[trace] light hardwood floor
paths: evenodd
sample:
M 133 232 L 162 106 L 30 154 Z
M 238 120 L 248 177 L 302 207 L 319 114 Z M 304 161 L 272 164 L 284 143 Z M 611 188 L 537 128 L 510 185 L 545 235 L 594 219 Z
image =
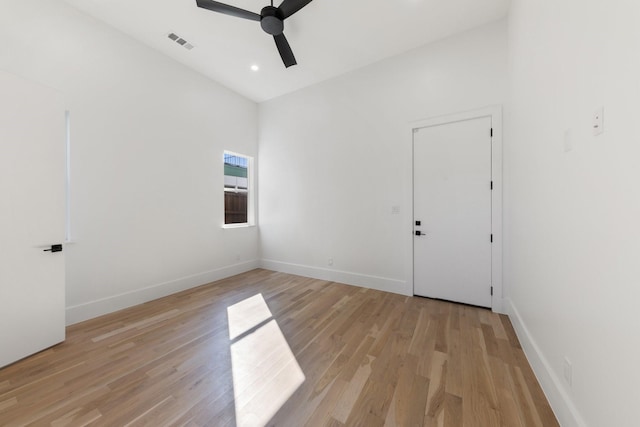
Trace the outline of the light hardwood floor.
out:
M 66 342 L 0 370 L 0 426 L 87 426 L 250 426 L 257 425 L 300 426 L 509 426 L 558 426 L 556 420 L 526 360 L 508 318 L 486 310 L 434 300 L 414 298 L 263 270 L 257 270 L 69 327 Z

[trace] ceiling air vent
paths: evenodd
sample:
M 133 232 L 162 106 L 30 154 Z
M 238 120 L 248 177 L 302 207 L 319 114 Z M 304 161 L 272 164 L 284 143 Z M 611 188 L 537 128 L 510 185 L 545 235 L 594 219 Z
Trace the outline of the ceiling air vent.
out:
M 174 33 L 169 33 L 168 36 L 169 39 L 175 42 L 183 47 L 188 50 L 192 50 L 195 46 L 193 45 Z

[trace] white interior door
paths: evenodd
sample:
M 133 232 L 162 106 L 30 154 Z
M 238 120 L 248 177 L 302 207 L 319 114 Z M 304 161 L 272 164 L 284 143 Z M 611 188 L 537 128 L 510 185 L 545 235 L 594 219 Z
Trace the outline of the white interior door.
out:
M 484 117 L 423 128 L 414 130 L 414 294 L 429 297 L 487 307 L 491 306 L 491 117 Z
M 65 334 L 65 274 L 63 252 L 43 251 L 53 244 L 61 244 L 64 238 L 65 214 L 65 127 L 64 106 L 58 94 L 52 90 L 0 71 L 0 243 L 0 352 L 0 368 L 64 340 Z

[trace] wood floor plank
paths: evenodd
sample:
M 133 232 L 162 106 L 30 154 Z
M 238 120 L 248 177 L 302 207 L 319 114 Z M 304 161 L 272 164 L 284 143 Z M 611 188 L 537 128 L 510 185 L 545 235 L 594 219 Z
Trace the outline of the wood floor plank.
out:
M 503 427 L 524 427 L 522 420 L 519 415 L 517 405 L 513 395 L 513 390 L 508 377 L 509 373 L 508 366 L 502 361 L 497 358 L 490 358 L 492 378 L 495 378 L 495 383 L 498 400 L 500 419 L 500 425 Z
M 213 426 L 389 426 L 504 427 L 559 426 L 526 359 L 508 317 L 482 309 L 419 297 L 415 298 L 259 269 L 71 326 L 65 342 L 0 370 L 0 426 Z M 235 317 L 229 310 L 248 310 Z
M 339 401 L 334 408 L 333 413 L 333 417 L 342 423 L 346 423 L 348 418 L 352 411 L 357 399 L 361 394 L 363 389 L 371 374 L 371 369 L 372 363 L 376 358 L 367 354 L 355 373 L 350 379 Z
M 444 408 L 444 402 L 448 368 L 448 359 L 447 354 L 437 351 L 434 354 L 431 372 L 431 375 L 427 400 L 425 410 L 425 418 L 433 420 L 437 419 Z
M 406 425 L 410 417 L 410 413 L 415 396 L 412 395 L 414 380 L 416 376 L 417 364 L 417 356 L 407 354 L 400 367 L 398 381 L 394 391 L 394 395 L 385 423 L 387 425 L 396 425 L 401 426 Z
M 462 419 L 462 412 L 463 408 L 462 403 L 462 398 L 458 396 L 447 393 L 445 395 L 445 401 L 444 418 L 443 427 L 458 427 L 463 426 Z

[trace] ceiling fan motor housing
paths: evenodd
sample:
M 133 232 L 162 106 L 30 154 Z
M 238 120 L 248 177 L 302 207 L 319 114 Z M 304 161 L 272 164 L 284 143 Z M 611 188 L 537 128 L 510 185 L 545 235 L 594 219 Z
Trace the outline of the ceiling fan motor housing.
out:
M 260 24 L 263 30 L 267 33 L 275 36 L 283 33 L 284 27 L 283 19 L 278 8 L 271 6 L 267 6 L 262 9 L 261 13 L 261 17 Z

